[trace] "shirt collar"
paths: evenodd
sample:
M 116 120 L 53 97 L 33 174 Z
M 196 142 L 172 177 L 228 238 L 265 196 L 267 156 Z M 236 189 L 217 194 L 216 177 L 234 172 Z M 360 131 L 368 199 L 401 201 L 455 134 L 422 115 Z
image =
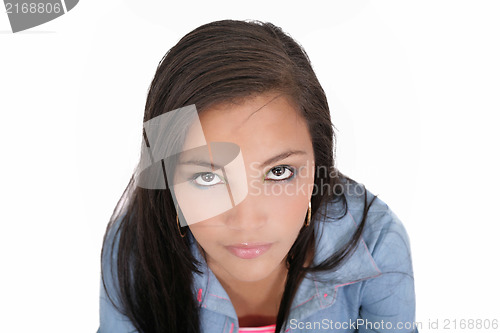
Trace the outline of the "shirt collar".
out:
M 312 273 L 308 273 L 299 287 L 293 301 L 289 317 L 297 319 L 304 318 L 316 311 L 331 306 L 335 301 L 338 288 L 361 281 L 379 276 L 381 273 L 366 245 L 363 239 L 361 239 L 354 251 L 336 270 Z M 356 229 L 357 225 L 349 209 L 342 218 L 336 220 L 327 218 L 322 222 L 316 224 L 316 253 L 312 264 L 318 264 L 326 259 L 350 240 Z M 333 214 L 332 206 L 328 205 L 326 211 L 328 215 Z

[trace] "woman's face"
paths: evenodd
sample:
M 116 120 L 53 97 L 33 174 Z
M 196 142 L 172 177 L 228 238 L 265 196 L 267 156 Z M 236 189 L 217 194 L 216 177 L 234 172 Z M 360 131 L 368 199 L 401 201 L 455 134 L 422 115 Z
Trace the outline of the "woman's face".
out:
M 314 183 L 314 153 L 306 122 L 286 96 L 268 93 L 245 99 L 242 103 L 228 103 L 215 106 L 200 113 L 199 117 L 205 141 L 211 149 L 207 149 L 207 156 L 214 165 L 217 160 L 235 160 L 225 169 L 199 163 L 200 158 L 192 159 L 189 153 L 182 154 L 176 176 L 180 179 L 189 179 L 181 187 L 174 188 L 176 197 L 193 235 L 206 254 L 209 267 L 219 276 L 224 275 L 240 281 L 257 281 L 265 278 L 284 264 L 284 260 L 304 224 Z M 196 146 L 195 142 L 200 142 L 199 130 L 189 129 L 184 147 Z M 210 145 L 215 142 L 223 142 L 229 146 L 226 152 L 223 144 L 217 149 Z M 239 155 L 235 159 L 234 147 L 239 147 Z M 189 223 L 191 216 L 196 223 Z

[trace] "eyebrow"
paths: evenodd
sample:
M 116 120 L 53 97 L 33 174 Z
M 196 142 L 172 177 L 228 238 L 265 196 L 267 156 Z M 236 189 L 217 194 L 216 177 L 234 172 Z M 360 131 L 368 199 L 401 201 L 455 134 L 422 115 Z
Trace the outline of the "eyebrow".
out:
M 184 161 L 180 162 L 179 165 L 194 165 L 206 167 L 208 168 L 221 169 L 223 166 L 218 165 L 208 161 L 199 159 L 190 159 L 192 160 Z
M 260 165 L 261 168 L 265 166 L 269 165 L 284 159 L 290 156 L 295 155 L 306 155 L 306 152 L 301 150 L 288 150 L 290 151 L 286 151 L 275 156 L 270 158 L 262 163 Z
M 274 163 L 284 159 L 293 155 L 306 155 L 306 152 L 301 150 L 288 150 L 272 157 L 263 162 L 259 166 L 260 168 Z M 198 159 L 194 159 L 186 161 L 178 163 L 181 165 L 192 165 L 203 166 L 209 168 L 221 169 L 224 167 L 213 163 L 209 161 Z

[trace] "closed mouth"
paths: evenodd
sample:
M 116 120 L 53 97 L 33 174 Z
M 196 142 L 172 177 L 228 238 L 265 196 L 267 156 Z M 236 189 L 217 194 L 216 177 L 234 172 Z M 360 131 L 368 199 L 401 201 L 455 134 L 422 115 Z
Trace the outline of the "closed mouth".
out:
M 234 255 L 242 259 L 253 259 L 258 257 L 262 255 L 269 250 L 273 243 L 237 243 L 239 244 L 234 244 L 224 247 Z

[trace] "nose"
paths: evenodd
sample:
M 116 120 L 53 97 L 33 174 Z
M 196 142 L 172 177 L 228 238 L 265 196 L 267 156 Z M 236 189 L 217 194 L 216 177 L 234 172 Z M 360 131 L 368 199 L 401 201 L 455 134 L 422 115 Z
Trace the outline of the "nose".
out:
M 237 205 L 228 211 L 225 222 L 227 227 L 234 230 L 243 231 L 255 231 L 264 227 L 268 221 L 268 217 L 266 213 L 265 201 L 259 196 L 249 194 L 247 197 Z

